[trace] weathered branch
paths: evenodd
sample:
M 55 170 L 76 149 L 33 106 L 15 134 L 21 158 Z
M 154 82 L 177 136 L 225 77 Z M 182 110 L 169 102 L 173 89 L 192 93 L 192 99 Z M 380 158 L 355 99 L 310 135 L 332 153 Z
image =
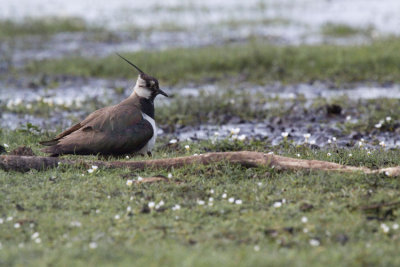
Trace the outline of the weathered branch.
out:
M 246 167 L 270 166 L 280 170 L 317 170 L 330 171 L 353 172 L 360 172 L 368 174 L 375 173 L 385 173 L 389 176 L 400 176 L 400 166 L 396 167 L 374 170 L 364 167 L 347 166 L 335 163 L 325 161 L 297 159 L 258 152 L 246 151 L 239 152 L 216 152 L 203 154 L 195 156 L 189 156 L 172 158 L 134 161 L 89 161 L 65 159 L 52 157 L 20 156 L 16 156 L 10 155 L 0 156 L 0 169 L 6 170 L 27 171 L 31 169 L 40 170 L 44 170 L 56 167 L 60 164 L 74 166 L 82 165 L 87 166 L 95 165 L 106 168 L 129 168 L 135 170 L 141 170 L 149 168 L 157 168 L 168 169 L 176 167 L 181 167 L 190 164 L 196 164 L 207 165 L 219 162 L 228 162 L 234 164 L 239 164 Z

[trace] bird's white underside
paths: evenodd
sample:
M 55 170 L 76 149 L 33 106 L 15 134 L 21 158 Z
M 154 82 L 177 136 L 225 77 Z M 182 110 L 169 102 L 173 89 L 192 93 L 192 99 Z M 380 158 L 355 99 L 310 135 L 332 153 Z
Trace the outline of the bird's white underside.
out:
M 152 148 L 153 149 L 157 136 L 157 129 L 156 125 L 155 120 L 146 114 L 142 112 L 143 118 L 149 122 L 152 126 L 153 130 L 153 135 L 152 137 L 147 143 L 139 152 L 141 154 L 146 154 L 147 152 L 151 152 Z

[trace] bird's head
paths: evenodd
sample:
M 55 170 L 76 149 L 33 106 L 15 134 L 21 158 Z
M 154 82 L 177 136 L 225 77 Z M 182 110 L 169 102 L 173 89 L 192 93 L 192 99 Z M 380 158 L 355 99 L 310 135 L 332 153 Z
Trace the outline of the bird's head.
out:
M 122 55 L 116 54 L 119 56 L 129 64 L 135 68 L 139 73 L 139 75 L 136 84 L 134 88 L 134 92 L 140 97 L 142 97 L 150 100 L 154 100 L 157 95 L 160 94 L 164 95 L 164 96 L 168 97 L 168 95 L 163 91 L 159 88 L 159 83 L 157 79 L 151 76 L 146 74 L 140 69 L 135 65 L 128 60 L 121 56 Z

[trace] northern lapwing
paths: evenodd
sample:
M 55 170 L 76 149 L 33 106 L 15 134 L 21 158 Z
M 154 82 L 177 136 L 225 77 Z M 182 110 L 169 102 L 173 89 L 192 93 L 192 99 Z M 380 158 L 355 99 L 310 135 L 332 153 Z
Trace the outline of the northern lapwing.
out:
M 139 68 L 121 55 L 117 54 L 119 56 L 137 70 L 139 74 L 136 84 L 131 95 L 117 105 L 106 107 L 95 111 L 89 115 L 81 122 L 71 127 L 58 135 L 52 140 L 40 142 L 41 145 L 50 146 L 41 150 L 46 153 L 51 153 L 51 156 L 57 156 L 67 154 L 90 155 L 122 155 L 138 153 L 143 155 L 147 154 L 151 155 L 151 151 L 154 146 L 157 135 L 157 131 L 154 116 L 154 100 L 157 95 L 161 94 L 167 97 L 169 96 L 159 88 L 159 84 L 157 79 L 146 74 Z

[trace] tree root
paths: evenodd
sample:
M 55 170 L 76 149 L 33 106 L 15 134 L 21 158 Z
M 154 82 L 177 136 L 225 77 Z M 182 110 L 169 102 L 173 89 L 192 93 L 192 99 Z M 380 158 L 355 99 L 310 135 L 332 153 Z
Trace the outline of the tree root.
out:
M 7 155 L 0 156 L 0 168 L 7 171 L 12 170 L 24 172 L 34 169 L 40 171 L 56 167 L 60 164 L 72 166 L 84 166 L 88 167 L 94 165 L 105 168 L 128 168 L 134 170 L 142 170 L 150 168 L 155 168 L 168 169 L 180 167 L 191 164 L 196 164 L 207 165 L 219 162 L 226 162 L 234 164 L 238 164 L 247 167 L 255 167 L 268 166 L 280 170 L 316 170 L 329 171 L 352 172 L 359 172 L 369 174 L 383 173 L 389 176 L 400 176 L 400 166 L 374 170 L 364 167 L 347 166 L 335 163 L 325 161 L 297 159 L 259 152 L 245 151 L 237 152 L 215 152 L 198 155 L 163 159 L 158 159 L 138 161 L 89 161 L 65 159 L 53 157 L 23 156 Z

